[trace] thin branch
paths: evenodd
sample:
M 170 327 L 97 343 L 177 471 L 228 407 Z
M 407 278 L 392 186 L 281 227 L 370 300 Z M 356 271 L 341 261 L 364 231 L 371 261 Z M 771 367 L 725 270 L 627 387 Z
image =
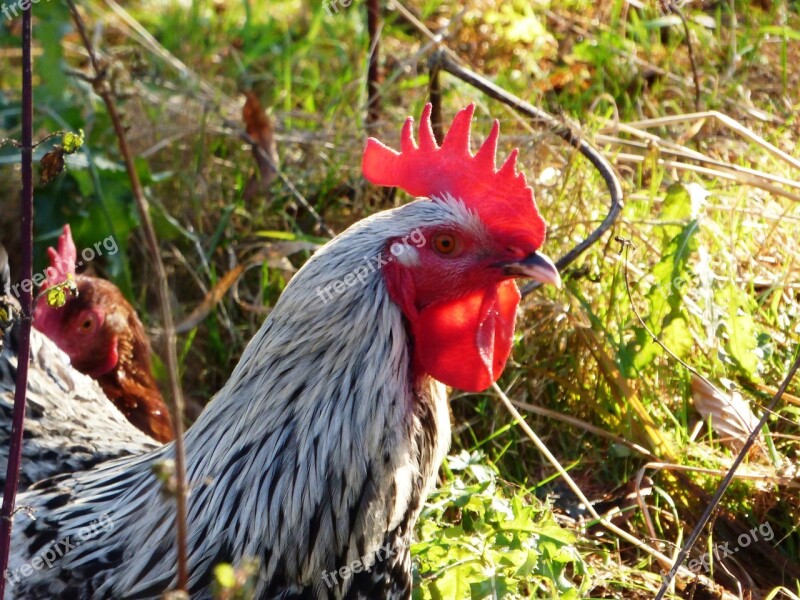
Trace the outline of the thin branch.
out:
M 625 439 L 580 419 L 540 406 L 512 399 L 512 403 L 517 407 L 521 409 L 550 419 L 559 421 L 612 441 L 616 444 L 624 446 L 642 455 L 651 459 L 657 459 L 656 455 L 646 448 L 640 445 Z
M 379 120 L 381 100 L 380 95 L 380 37 L 381 21 L 380 0 L 366 0 L 369 40 L 367 87 L 367 116 L 366 121 L 368 130 Z
M 431 106 L 431 120 L 434 137 L 438 144 L 442 144 L 444 139 L 442 112 L 442 93 L 440 79 L 440 67 L 436 64 L 430 66 L 429 81 L 429 95 Z
M 34 149 L 45 142 L 53 138 L 64 135 L 67 132 L 64 130 L 58 130 L 47 135 L 43 138 L 34 143 L 31 143 L 31 148 Z M 4 145 L 8 144 L 17 148 L 22 148 L 24 143 L 19 142 L 12 138 L 0 138 L 0 148 Z
M 761 433 L 764 426 L 800 367 L 800 346 L 798 346 L 794 362 L 781 385 L 767 407 L 761 418 L 751 432 L 742 448 L 732 464 L 729 471 L 718 487 L 709 503 L 706 507 L 691 533 L 678 554 L 671 569 L 665 578 L 655 600 L 662 600 L 681 566 L 688 556 L 689 552 L 697 540 L 716 509 L 720 501 L 736 474 L 738 468 L 748 454 L 755 441 Z
M 179 381 L 175 331 L 170 306 L 167 274 L 159 250 L 158 243 L 150 215 L 149 203 L 144 193 L 126 137 L 119 113 L 115 103 L 112 90 L 103 76 L 104 72 L 98 60 L 82 19 L 73 0 L 67 0 L 75 25 L 88 53 L 96 79 L 93 84 L 94 89 L 104 102 L 114 129 L 130 181 L 134 198 L 141 216 L 144 231 L 151 257 L 155 266 L 158 283 L 157 287 L 164 333 L 164 350 L 172 400 L 173 422 L 175 430 L 176 528 L 177 560 L 177 586 L 179 590 L 188 591 L 186 492 L 184 430 L 183 422 L 184 402 Z
M 655 164 L 666 168 L 697 173 L 711 177 L 734 182 L 763 190 L 775 195 L 784 197 L 796 202 L 800 202 L 800 195 L 786 191 L 778 186 L 762 181 L 758 178 L 742 172 L 741 169 L 720 170 L 662 158 L 657 158 Z M 641 164 L 650 159 L 642 155 L 623 153 L 617 153 L 617 161 L 621 163 Z
M 697 67 L 688 22 L 685 16 L 676 2 L 672 1 L 669 4 L 669 8 L 673 13 L 678 15 L 682 23 L 685 35 L 689 58 L 693 74 L 695 89 L 695 110 L 699 111 L 701 104 L 701 86 Z
M 631 309 L 638 321 L 640 325 L 653 341 L 658 345 L 674 360 L 709 386 L 714 387 L 712 383 L 698 371 L 679 357 L 665 344 L 661 340 L 647 325 L 643 318 L 638 311 L 633 301 L 632 294 L 630 287 L 628 272 L 628 254 L 629 250 L 633 245 L 630 240 L 618 236 L 614 239 L 621 244 L 620 252 L 624 252 L 623 270 L 625 287 L 628 299 Z
M 647 135 L 645 139 L 650 139 L 649 143 L 615 137 L 599 133 L 595 138 L 598 142 L 636 148 L 644 153 L 650 150 L 653 144 L 657 145 L 658 152 L 663 156 L 669 156 L 688 161 L 695 161 L 707 166 L 732 172 L 743 176 L 740 182 L 745 185 L 749 185 L 753 177 L 777 184 L 796 189 L 800 189 L 800 182 L 789 178 L 764 172 L 760 170 L 729 163 L 709 157 L 703 154 L 677 144 L 672 144 L 655 136 Z M 615 158 L 635 162 L 643 162 L 634 155 L 617 154 Z
M 12 518 L 17 494 L 22 447 L 30 351 L 31 318 L 22 318 L 14 325 L 19 328 L 18 363 L 15 386 L 15 393 L 10 444 L 0 523 L 0 573 L 6 573 L 11 547 Z M 22 213 L 21 228 L 22 262 L 21 281 L 32 281 L 33 188 L 32 155 L 33 151 L 32 134 L 32 73 L 31 50 L 32 26 L 31 6 L 29 2 L 22 15 L 22 96 L 21 169 L 22 189 L 21 193 Z M 31 315 L 33 300 L 32 288 L 27 290 L 22 285 L 21 310 L 23 316 Z M 5 597 L 6 577 L 0 577 L 0 599 Z
M 712 118 L 742 137 L 763 148 L 774 157 L 783 161 L 796 169 L 800 169 L 800 159 L 795 158 L 769 142 L 728 115 L 714 110 L 695 113 L 670 115 L 629 122 L 625 126 L 642 130 L 657 127 L 665 127 L 680 123 L 689 122 L 693 123 L 702 118 Z

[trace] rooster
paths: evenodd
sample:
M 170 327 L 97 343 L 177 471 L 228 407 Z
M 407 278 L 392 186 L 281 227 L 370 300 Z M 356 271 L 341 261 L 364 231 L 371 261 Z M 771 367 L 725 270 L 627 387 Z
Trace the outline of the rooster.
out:
M 29 372 L 25 429 L 19 487 L 22 491 L 36 481 L 56 475 L 89 469 L 101 462 L 120 457 L 142 454 L 160 445 L 132 426 L 119 411 L 113 408 L 96 382 L 71 368 L 69 358 L 39 331 L 31 330 L 31 361 Z M 17 328 L 13 327 L 14 319 L 21 318 L 19 304 L 11 294 L 7 253 L 0 244 L 0 384 L 0 485 L 4 484 L 10 439 L 17 363 Z
M 69 225 L 65 225 L 58 242 L 58 249 L 48 248 L 50 262 L 45 290 L 74 279 L 78 294 L 72 295 L 65 292 L 66 300 L 64 306 L 56 307 L 49 305 L 46 292 L 40 295 L 35 305 L 33 325 L 57 344 L 70 358 L 73 368 L 97 380 L 106 395 L 135 426 L 156 440 L 164 442 L 174 439 L 168 410 L 153 376 L 150 363 L 151 349 L 138 315 L 115 285 L 103 279 L 84 275 L 75 275 L 77 253 Z
M 552 262 L 539 252 L 546 230 L 524 176 L 516 172 L 516 150 L 498 171 L 494 162 L 500 126 L 495 122 L 489 137 L 474 156 L 469 149 L 473 105 L 458 113 L 441 147 L 434 141 L 428 105 L 422 115 L 418 145 L 413 138 L 411 118 L 404 125 L 399 153 L 370 138 L 361 163 L 367 179 L 379 185 L 400 187 L 419 199 L 360 221 L 325 245 L 298 271 L 245 351 L 231 377 L 186 434 L 189 592 L 193 599 L 209 599 L 214 565 L 225 562 L 238 565 L 255 556 L 260 565 L 255 597 L 264 600 L 315 599 L 409 599 L 412 585 L 410 546 L 414 525 L 451 441 L 446 385 L 469 391 L 484 390 L 500 376 L 511 350 L 519 292 L 514 280 L 520 276 L 560 286 L 560 278 Z M 148 453 L 103 464 L 87 472 L 39 483 L 18 499 L 36 513 L 36 520 L 21 512 L 15 516 L 8 598 L 158 598 L 176 585 L 175 517 L 173 499 L 161 489 L 153 469 L 175 455 L 172 443 Z

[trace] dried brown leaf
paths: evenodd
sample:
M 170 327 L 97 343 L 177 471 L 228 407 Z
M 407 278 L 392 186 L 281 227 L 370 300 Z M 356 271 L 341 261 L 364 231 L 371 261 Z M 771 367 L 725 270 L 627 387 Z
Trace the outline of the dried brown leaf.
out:
M 712 429 L 719 435 L 722 443 L 735 452 L 739 452 L 753 429 L 758 425 L 759 419 L 753 412 L 749 404 L 738 391 L 722 392 L 702 378 L 692 373 L 691 385 L 692 389 L 692 396 L 695 407 L 705 421 L 710 421 Z M 764 452 L 763 440 L 760 436 L 757 442 L 756 451 Z
M 248 179 L 243 196 L 248 201 L 260 196 L 268 195 L 269 188 L 277 175 L 276 171 L 279 161 L 272 123 L 255 94 L 251 91 L 245 91 L 246 100 L 242 113 L 242 118 L 245 124 L 247 133 L 255 142 L 252 148 L 253 155 L 259 170 Z
M 45 154 L 40 161 L 40 177 L 42 185 L 47 184 L 64 170 L 65 163 L 64 159 L 65 151 L 63 147 L 56 145 L 53 149 Z

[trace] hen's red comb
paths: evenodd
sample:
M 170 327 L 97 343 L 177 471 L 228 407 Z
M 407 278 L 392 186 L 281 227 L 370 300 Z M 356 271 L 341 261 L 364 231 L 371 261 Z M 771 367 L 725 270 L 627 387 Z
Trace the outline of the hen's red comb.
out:
M 46 270 L 47 282 L 43 287 L 49 287 L 66 281 L 68 274 L 74 276 L 76 267 L 77 253 L 76 247 L 73 240 L 69 224 L 64 225 L 62 234 L 58 240 L 58 251 L 50 246 L 47 251 L 50 262 L 50 268 Z M 55 275 L 52 274 L 55 269 Z
M 401 152 L 397 152 L 372 137 L 368 141 L 362 158 L 362 171 L 368 180 L 378 185 L 401 188 L 413 196 L 441 198 L 447 193 L 462 201 L 492 229 L 509 237 L 509 244 L 520 243 L 530 244 L 535 249 L 540 247 L 545 238 L 545 224 L 536 207 L 532 188 L 528 186 L 524 174 L 516 172 L 517 148 L 512 152 L 500 168 L 496 169 L 496 155 L 499 132 L 499 122 L 495 120 L 489 136 L 474 156 L 470 148 L 470 130 L 475 105 L 471 104 L 457 113 L 440 148 L 435 140 L 430 119 L 431 105 L 427 104 L 423 110 L 419 132 L 419 146 L 415 143 L 412 132 L 413 118 L 409 117 L 404 124 L 401 135 Z

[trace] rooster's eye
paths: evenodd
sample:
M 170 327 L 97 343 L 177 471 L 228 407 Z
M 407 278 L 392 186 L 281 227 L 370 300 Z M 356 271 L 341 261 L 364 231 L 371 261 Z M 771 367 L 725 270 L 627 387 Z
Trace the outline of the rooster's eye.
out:
M 92 331 L 94 327 L 94 320 L 90 318 L 87 318 L 83 321 L 82 321 L 79 327 L 79 332 L 84 334 L 88 333 Z
M 435 251 L 441 255 L 449 255 L 453 253 L 457 245 L 456 237 L 452 234 L 448 233 L 437 233 L 433 239 L 433 244 Z

